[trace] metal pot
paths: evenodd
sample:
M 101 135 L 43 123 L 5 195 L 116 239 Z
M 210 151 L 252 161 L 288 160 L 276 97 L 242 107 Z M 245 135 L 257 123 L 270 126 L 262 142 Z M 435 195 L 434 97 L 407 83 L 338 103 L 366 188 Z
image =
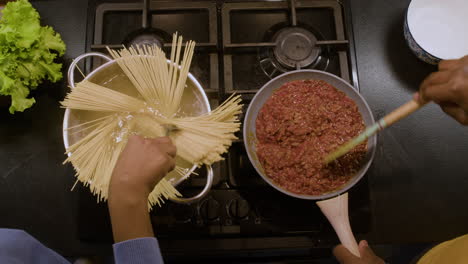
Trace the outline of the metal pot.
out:
M 261 164 L 258 159 L 256 151 L 257 138 L 256 137 L 256 121 L 258 113 L 264 104 L 276 90 L 286 83 L 292 81 L 309 79 L 324 80 L 346 94 L 350 98 L 355 102 L 364 120 L 365 126 L 370 126 L 374 123 L 374 119 L 370 109 L 364 98 L 349 84 L 342 79 L 332 74 L 326 72 L 314 70 L 299 70 L 283 74 L 271 80 L 260 89 L 252 100 L 246 113 L 243 130 L 244 139 L 246 150 L 250 160 L 257 171 L 264 180 L 277 190 L 287 195 L 301 199 L 318 200 L 317 204 L 330 222 L 334 228 L 342 244 L 350 250 L 354 254 L 359 256 L 358 246 L 350 228 L 348 216 L 348 208 L 347 191 L 352 187 L 364 176 L 370 165 L 374 156 L 376 144 L 376 137 L 373 136 L 368 139 L 368 150 L 365 159 L 365 163 L 359 171 L 348 182 L 338 189 L 331 192 L 320 195 L 306 195 L 293 193 L 281 187 L 274 182 L 265 174 Z
M 122 72 L 118 72 L 112 69 L 120 69 L 117 63 L 112 59 L 101 53 L 92 52 L 94 53 L 88 53 L 78 56 L 71 64 L 68 71 L 68 84 L 72 89 L 75 87 L 74 72 L 77 65 L 80 61 L 88 57 L 98 57 L 107 62 L 105 63 L 87 75 L 85 79 L 105 86 L 105 83 L 123 74 Z M 72 144 L 78 140 L 81 136 L 79 135 L 68 133 L 68 128 L 72 126 L 80 123 L 80 121 L 76 114 L 77 110 L 66 109 L 65 111 L 63 123 L 63 137 L 64 145 L 66 149 Z M 199 194 L 189 198 L 171 198 L 171 201 L 179 203 L 191 203 L 197 201 L 205 196 L 211 188 L 213 181 L 213 171 L 211 166 L 207 165 L 206 167 L 207 175 L 207 181 L 205 186 Z M 203 107 L 204 109 L 199 114 L 210 111 L 211 110 L 208 99 L 202 87 L 192 74 L 189 73 L 187 81 L 187 85 L 191 87 L 195 96 L 202 99 Z M 169 174 L 164 178 L 167 180 L 174 186 L 176 186 L 189 177 L 189 175 L 198 167 L 194 164 L 189 171 L 182 177 L 175 177 Z

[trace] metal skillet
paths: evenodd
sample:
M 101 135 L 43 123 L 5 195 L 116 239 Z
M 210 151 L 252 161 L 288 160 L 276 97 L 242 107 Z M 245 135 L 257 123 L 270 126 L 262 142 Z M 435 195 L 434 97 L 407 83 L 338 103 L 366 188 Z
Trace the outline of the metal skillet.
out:
M 348 210 L 348 195 L 347 191 L 351 188 L 364 176 L 370 165 L 374 157 L 377 137 L 373 136 L 368 139 L 367 146 L 368 148 L 363 165 L 360 169 L 346 184 L 335 190 L 319 195 L 308 195 L 293 193 L 283 188 L 273 181 L 265 174 L 261 164 L 258 159 L 256 151 L 256 121 L 258 113 L 264 104 L 276 89 L 280 88 L 284 84 L 290 81 L 311 79 L 318 80 L 324 80 L 346 94 L 350 98 L 355 102 L 362 116 L 365 126 L 368 127 L 374 123 L 374 119 L 370 109 L 364 98 L 349 84 L 342 79 L 332 74 L 326 72 L 314 70 L 297 70 L 280 75 L 266 83 L 257 93 L 252 100 L 246 113 L 243 130 L 244 142 L 249 158 L 259 175 L 268 183 L 277 190 L 287 195 L 301 199 L 316 200 L 318 205 L 333 227 L 339 238 L 341 243 L 354 254 L 359 256 L 358 246 L 353 234 L 349 223 Z

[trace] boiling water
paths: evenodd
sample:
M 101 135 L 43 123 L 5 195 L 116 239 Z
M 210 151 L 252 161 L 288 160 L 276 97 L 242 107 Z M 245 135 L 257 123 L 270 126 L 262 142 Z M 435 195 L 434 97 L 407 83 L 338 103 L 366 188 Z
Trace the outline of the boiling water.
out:
M 142 99 L 141 96 L 127 77 L 121 70 L 117 63 L 114 63 L 102 69 L 97 73 L 89 78 L 89 81 L 126 94 L 137 98 Z M 197 116 L 208 111 L 202 95 L 190 79 L 187 79 L 187 86 L 184 91 L 181 102 L 181 106 L 176 116 Z M 69 125 L 70 127 L 102 117 L 109 115 L 109 113 L 77 110 L 70 110 Z M 69 134 L 69 142 L 71 146 L 73 144 L 85 135 L 84 133 Z M 176 160 L 177 165 L 184 168 L 191 168 L 192 164 L 178 157 Z M 166 177 L 166 179 L 172 182 L 178 182 L 180 177 L 177 173 L 171 172 Z M 116 135 L 122 134 L 122 131 L 116 131 Z

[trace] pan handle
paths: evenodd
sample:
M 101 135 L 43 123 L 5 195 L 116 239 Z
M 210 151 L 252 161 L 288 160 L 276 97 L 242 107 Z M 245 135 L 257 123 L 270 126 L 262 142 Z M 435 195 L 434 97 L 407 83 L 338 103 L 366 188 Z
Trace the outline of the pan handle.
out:
M 205 186 L 202 191 L 198 194 L 194 196 L 189 198 L 184 198 L 178 197 L 168 198 L 172 201 L 176 203 L 185 204 L 189 204 L 197 201 L 206 196 L 211 189 L 213 182 L 214 175 L 212 167 L 210 165 L 206 165 L 207 173 L 207 180 Z
M 103 59 L 107 62 L 112 61 L 112 59 L 104 54 L 96 52 L 89 52 L 91 53 L 86 53 L 79 56 L 73 60 L 69 67 L 67 75 L 68 77 L 68 83 L 69 85 L 72 89 L 75 88 L 74 73 L 75 68 L 76 68 L 78 63 L 82 60 L 88 57 L 99 57 Z
M 350 252 L 359 257 L 360 255 L 358 245 L 350 226 L 348 212 L 348 192 L 333 198 L 317 202 L 317 204 L 328 220 L 333 227 L 335 231 L 338 236 L 340 241 Z

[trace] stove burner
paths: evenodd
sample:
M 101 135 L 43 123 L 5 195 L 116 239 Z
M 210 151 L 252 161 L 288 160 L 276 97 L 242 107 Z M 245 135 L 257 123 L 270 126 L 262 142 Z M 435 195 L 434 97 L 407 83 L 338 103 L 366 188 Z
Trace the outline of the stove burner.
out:
M 143 0 L 89 0 L 88 19 L 87 33 L 95 38 L 87 42 L 87 50 L 100 51 L 107 45 L 118 47 L 126 37 L 129 41 L 145 32 L 144 28 L 157 30 L 158 42 L 166 46 L 171 43 L 172 33 L 176 30 L 184 36 L 203 44 L 207 47 L 199 50 L 193 60 L 191 73 L 205 86 L 210 103 L 217 105 L 233 92 L 242 94 L 245 112 L 256 91 L 272 77 L 299 67 L 304 69 L 313 68 L 327 71 L 357 84 L 354 48 L 352 44 L 351 19 L 346 19 L 349 4 L 337 5 L 337 1 L 321 1 L 311 0 L 289 1 L 253 1 L 170 1 L 146 0 L 142 6 Z M 256 247 L 258 238 L 269 240 L 276 247 L 287 248 L 297 242 L 312 249 L 307 257 L 315 258 L 312 254 L 337 243 L 336 236 L 318 207 L 310 208 L 310 202 L 286 196 L 272 188 L 258 174 L 251 164 L 245 149 L 241 131 L 226 156 L 226 160 L 213 165 L 214 181 L 209 196 L 188 206 L 168 202 L 151 213 L 151 220 L 163 242 L 161 247 L 166 249 L 170 259 L 183 261 L 188 256 L 195 259 L 219 260 L 245 252 L 239 258 L 248 258 L 252 256 L 277 257 L 268 253 L 272 246 Z M 79 197 L 78 226 L 79 239 L 89 243 L 112 243 L 112 232 L 110 228 L 108 211 L 105 204 L 96 204 L 96 199 L 84 187 L 80 187 Z M 368 234 L 372 229 L 372 210 L 369 195 L 368 176 L 364 178 L 350 190 L 349 208 L 353 231 L 359 234 Z M 198 194 L 206 182 L 204 168 L 177 187 L 187 197 Z M 246 241 L 224 250 L 219 249 L 218 243 L 231 239 Z M 189 250 L 193 243 L 212 250 Z M 349 44 L 333 45 L 333 41 L 345 41 L 347 35 L 351 38 Z M 291 255 L 305 257 L 303 250 L 292 250 Z M 331 45 L 316 44 L 324 40 L 330 41 Z M 89 70 L 101 61 L 88 64 Z M 143 12 L 142 22 L 138 13 L 141 8 Z M 148 8 L 148 2 L 152 2 L 152 8 Z M 306 242 L 300 237 L 309 237 Z M 294 2 L 299 8 L 295 11 Z M 144 40 L 136 43 L 149 43 Z M 249 28 L 245 25 L 257 25 Z
M 304 28 L 296 27 L 287 27 L 279 31 L 273 38 L 277 45 L 274 49 L 274 57 L 284 66 L 293 69 L 307 67 L 313 63 L 321 53 L 321 48 L 315 46 L 317 39 L 314 34 Z
M 281 23 L 275 25 L 266 32 L 264 39 L 265 42 L 272 42 L 276 43 L 276 47 L 266 47 L 260 48 L 258 54 L 260 62 L 260 66 L 265 75 L 272 78 L 282 73 L 303 68 L 310 69 L 316 69 L 325 71 L 328 67 L 329 63 L 329 48 L 326 46 L 316 46 L 317 40 L 324 40 L 323 36 L 316 30 L 306 25 L 302 24 L 293 27 L 285 23 Z
M 170 35 L 167 33 L 161 30 L 153 28 L 143 28 L 133 32 L 128 35 L 123 42 L 125 46 L 130 47 L 130 46 L 147 45 L 155 45 L 161 48 L 165 42 L 170 42 Z
M 142 29 L 132 32 L 128 35 L 124 41 L 124 45 L 128 46 L 149 45 L 155 45 L 162 48 L 163 44 L 169 40 L 170 38 L 169 34 L 161 30 L 157 29 L 151 27 L 151 17 L 150 0 L 143 0 L 142 15 Z

